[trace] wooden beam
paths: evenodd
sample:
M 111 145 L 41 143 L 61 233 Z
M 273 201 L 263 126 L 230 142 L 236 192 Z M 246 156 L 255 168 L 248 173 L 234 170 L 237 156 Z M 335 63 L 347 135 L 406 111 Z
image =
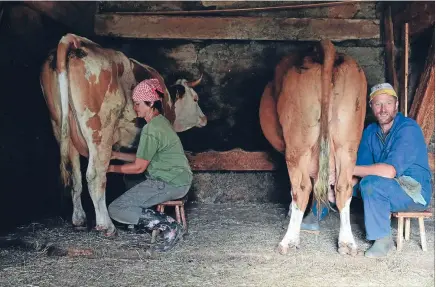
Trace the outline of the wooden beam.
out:
M 125 13 L 129 14 L 152 15 L 205 15 L 218 14 L 241 13 L 258 12 L 281 11 L 304 9 L 319 8 L 341 6 L 339 7 L 348 6 L 355 6 L 360 4 L 358 0 L 353 0 L 351 1 L 325 2 L 319 3 L 314 3 L 306 4 L 269 6 L 263 7 L 241 8 L 216 9 L 208 10 L 170 11 L 166 10 L 152 11 L 128 12 L 117 12 L 117 14 L 121 14 Z M 233 4 L 237 2 L 241 3 L 241 1 L 201 1 L 203 6 L 206 7 L 213 6 L 217 7 L 222 6 L 228 6 Z
M 376 39 L 380 37 L 378 20 L 354 19 L 325 19 L 254 17 L 211 17 L 189 16 L 151 16 L 108 13 L 106 14 L 96 14 L 94 31 L 97 35 L 133 38 L 168 39 L 197 39 L 201 40 L 212 39 L 239 40 L 294 40 L 315 41 L 325 38 L 335 41 L 340 41 L 354 39 Z
M 414 97 L 409 116 L 417 121 L 417 122 L 421 127 L 423 131 L 426 143 L 428 145 L 435 129 L 435 111 L 434 107 L 435 99 L 435 67 L 434 34 L 433 39 L 430 45 L 423 73 L 421 74 L 417 88 Z
M 395 67 L 395 53 L 394 32 L 393 25 L 391 15 L 391 7 L 389 6 L 384 12 L 384 26 L 385 56 L 388 75 L 387 76 L 389 83 L 391 83 L 396 91 L 398 91 L 398 80 Z
M 271 171 L 277 169 L 277 163 L 275 163 L 267 152 L 249 152 L 238 149 L 233 149 L 233 150 L 221 152 L 215 151 L 202 152 L 195 154 L 187 152 L 185 153 L 189 161 L 192 170 L 199 171 Z

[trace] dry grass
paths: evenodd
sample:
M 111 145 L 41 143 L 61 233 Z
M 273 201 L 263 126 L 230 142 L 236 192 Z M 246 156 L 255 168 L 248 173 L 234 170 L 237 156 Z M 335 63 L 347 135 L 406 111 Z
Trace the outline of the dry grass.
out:
M 31 225 L 9 234 L 7 238 L 21 238 L 21 246 L 31 247 L 32 251 L 17 247 L 5 247 L 7 241 L 3 240 L 3 247 L 0 251 L 0 286 L 151 286 L 157 284 L 163 286 L 387 286 L 434 286 L 434 219 L 426 221 L 427 239 L 429 249 L 426 253 L 421 250 L 417 222 L 412 221 L 411 241 L 406 243 L 401 253 L 393 252 L 388 258 L 373 260 L 361 256 L 351 257 L 340 256 L 336 250 L 339 222 L 339 215 L 334 213 L 322 222 L 320 235 L 302 233 L 300 249 L 282 257 L 274 249 L 285 233 L 281 226 L 286 211 L 282 206 L 271 204 L 232 204 L 191 205 L 188 210 L 189 235 L 170 253 L 149 253 L 150 234 L 134 234 L 120 229 L 118 237 L 108 239 L 95 232 L 74 232 L 68 223 L 58 220 Z M 364 250 L 370 246 L 364 239 L 364 233 L 361 227 L 362 219 L 358 216 L 352 216 L 352 228 L 360 249 Z M 76 256 L 67 250 L 90 250 L 93 252 Z

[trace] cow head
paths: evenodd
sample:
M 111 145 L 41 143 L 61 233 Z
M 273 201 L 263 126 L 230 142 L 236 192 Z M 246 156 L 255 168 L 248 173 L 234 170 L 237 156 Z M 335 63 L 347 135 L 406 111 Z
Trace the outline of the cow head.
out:
M 199 99 L 198 95 L 193 88 L 199 84 L 202 78 L 201 76 L 197 81 L 189 82 L 184 79 L 180 79 L 176 81 L 176 83 L 169 88 L 169 92 L 172 98 L 174 104 L 175 110 L 175 119 L 173 125 L 176 132 L 182 132 L 187 130 L 193 127 L 204 127 L 207 123 L 207 118 L 203 113 L 198 103 Z

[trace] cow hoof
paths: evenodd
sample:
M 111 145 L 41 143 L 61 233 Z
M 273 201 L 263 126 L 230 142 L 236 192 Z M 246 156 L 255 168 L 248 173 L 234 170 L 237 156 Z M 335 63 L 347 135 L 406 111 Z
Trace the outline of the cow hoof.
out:
M 110 237 L 115 237 L 119 234 L 117 234 L 117 230 L 116 229 L 112 231 L 108 231 L 107 229 L 107 231 L 103 233 L 105 237 L 112 238 Z
M 288 246 L 284 246 L 281 244 L 279 244 L 277 248 L 277 250 L 279 254 L 284 255 L 288 253 L 289 248 Z
M 106 231 L 108 228 L 104 226 L 100 225 L 96 225 L 95 228 L 96 231 Z
M 73 220 L 72 223 L 74 227 L 81 227 L 86 226 L 86 219 L 82 220 Z
M 73 230 L 76 231 L 80 232 L 85 231 L 89 230 L 88 229 L 86 225 L 85 226 L 81 225 L 83 226 L 79 226 L 73 225 Z
M 343 255 L 347 255 L 356 256 L 358 252 L 357 248 L 354 247 L 350 244 L 340 243 L 339 246 L 338 250 L 339 254 Z
M 277 251 L 282 255 L 283 255 L 287 254 L 290 249 L 294 251 L 295 251 L 300 248 L 299 247 L 298 245 L 295 245 L 291 243 L 291 244 L 285 246 L 280 243 L 277 248 Z

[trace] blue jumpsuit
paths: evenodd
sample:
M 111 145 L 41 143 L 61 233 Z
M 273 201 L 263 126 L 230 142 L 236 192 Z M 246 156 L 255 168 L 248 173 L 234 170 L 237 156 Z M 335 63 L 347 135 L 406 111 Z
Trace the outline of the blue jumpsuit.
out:
M 392 128 L 385 138 L 378 123 L 373 123 L 366 128 L 363 133 L 357 156 L 357 165 L 368 165 L 382 163 L 392 165 L 396 171 L 396 175 L 394 179 L 371 175 L 362 178 L 360 182 L 354 187 L 353 195 L 356 195 L 359 191 L 364 203 L 364 217 L 367 236 L 367 240 L 375 240 L 390 235 L 390 213 L 401 211 L 421 211 L 427 209 L 432 197 L 431 173 L 429 166 L 427 148 L 421 128 L 414 120 L 403 116 L 400 112 L 396 114 Z M 419 188 L 416 193 L 407 192 L 399 183 L 398 179 L 410 178 Z

